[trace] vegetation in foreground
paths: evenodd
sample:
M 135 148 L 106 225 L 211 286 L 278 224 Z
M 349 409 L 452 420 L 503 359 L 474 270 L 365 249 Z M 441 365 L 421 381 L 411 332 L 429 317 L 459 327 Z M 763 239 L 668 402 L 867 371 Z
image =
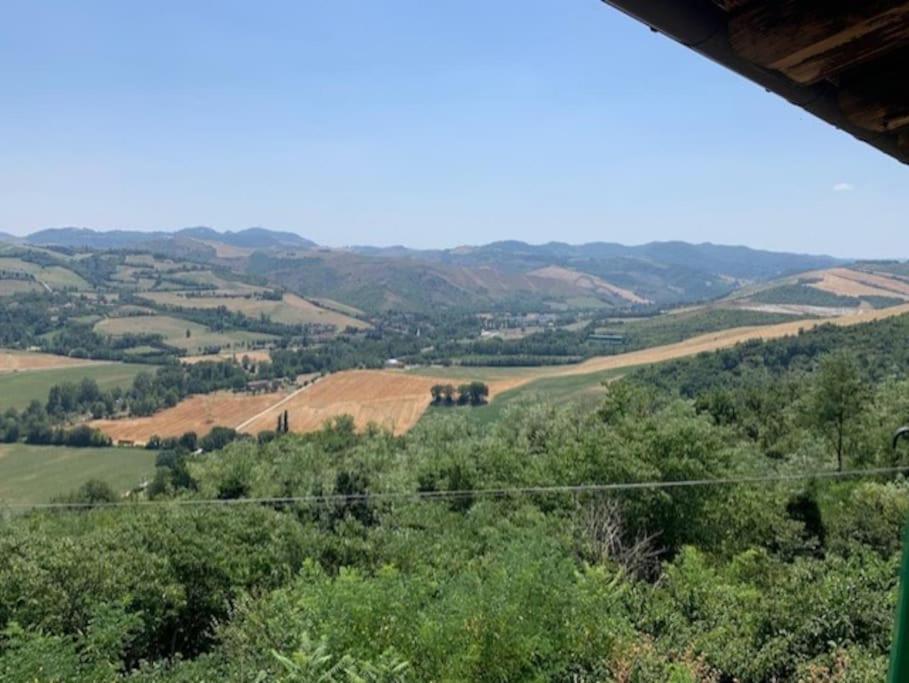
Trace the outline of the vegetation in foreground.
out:
M 889 448 L 891 430 L 909 417 L 909 360 L 905 344 L 909 318 L 844 330 L 824 328 L 793 339 L 753 344 L 637 372 L 612 384 L 595 411 L 542 405 L 509 412 L 493 425 L 473 426 L 456 409 L 400 438 L 375 430 L 359 435 L 343 417 L 310 436 L 276 435 L 195 457 L 179 444 L 159 453 L 157 474 L 148 494 L 154 501 L 331 495 L 322 501 L 216 506 L 133 506 L 23 515 L 5 522 L 0 537 L 0 680 L 267 681 L 577 680 L 582 681 L 881 681 L 885 674 L 896 594 L 900 529 L 909 510 L 909 485 L 899 477 L 587 494 L 487 497 L 477 494 L 432 500 L 360 495 L 706 478 L 828 470 L 906 462 Z M 842 399 L 842 421 L 825 401 L 831 385 Z M 103 497 L 103 487 L 92 486 L 73 497 Z

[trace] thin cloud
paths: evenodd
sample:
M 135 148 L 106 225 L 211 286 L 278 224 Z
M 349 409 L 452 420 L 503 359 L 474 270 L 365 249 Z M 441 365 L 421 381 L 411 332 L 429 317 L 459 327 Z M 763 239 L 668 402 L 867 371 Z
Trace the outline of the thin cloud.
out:
M 850 183 L 844 182 L 840 182 L 835 184 L 832 188 L 834 192 L 851 192 L 856 188 Z

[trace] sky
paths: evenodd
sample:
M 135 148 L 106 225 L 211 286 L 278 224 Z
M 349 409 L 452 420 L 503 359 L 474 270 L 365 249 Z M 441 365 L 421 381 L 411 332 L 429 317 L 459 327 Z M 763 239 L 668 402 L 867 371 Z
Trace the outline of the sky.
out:
M 854 257 L 909 257 L 909 169 L 595 0 L 406 0 L 180 1 L 5 0 L 0 27 L 0 230 L 21 235 L 45 227 L 82 226 L 100 229 L 175 229 L 196 224 L 234 230 L 255 225 L 292 231 L 328 246 L 400 244 L 424 249 L 499 240 L 638 243 L 675 239 Z

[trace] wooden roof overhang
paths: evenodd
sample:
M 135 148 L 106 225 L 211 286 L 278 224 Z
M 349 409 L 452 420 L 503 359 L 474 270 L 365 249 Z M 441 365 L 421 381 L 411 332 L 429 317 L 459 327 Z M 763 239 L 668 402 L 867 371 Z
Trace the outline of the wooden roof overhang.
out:
M 660 32 L 749 79 L 898 160 L 909 165 L 909 0 L 602 0 Z

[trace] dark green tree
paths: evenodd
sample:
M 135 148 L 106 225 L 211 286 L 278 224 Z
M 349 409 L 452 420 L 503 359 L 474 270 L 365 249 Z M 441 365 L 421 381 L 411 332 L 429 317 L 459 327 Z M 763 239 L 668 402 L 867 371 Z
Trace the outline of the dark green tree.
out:
M 843 470 L 846 446 L 851 427 L 860 413 L 867 392 L 854 359 L 847 352 L 839 351 L 824 357 L 820 363 L 810 404 L 810 417 L 815 426 L 826 433 L 830 439 L 836 452 L 838 472 Z

